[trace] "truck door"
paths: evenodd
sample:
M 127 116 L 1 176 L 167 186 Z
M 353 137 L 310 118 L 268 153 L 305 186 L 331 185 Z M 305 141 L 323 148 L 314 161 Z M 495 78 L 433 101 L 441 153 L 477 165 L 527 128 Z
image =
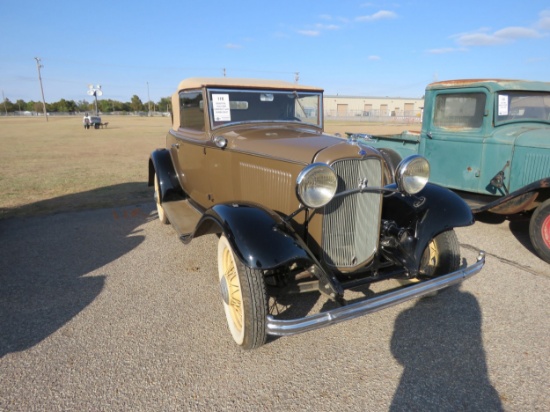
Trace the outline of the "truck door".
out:
M 431 102 L 432 106 L 430 112 L 426 113 L 431 119 L 424 119 L 424 126 L 422 132 L 420 152 L 429 159 L 431 168 L 430 181 L 453 189 L 478 192 L 480 188 L 480 178 L 485 139 L 490 120 L 488 115 L 487 106 L 488 97 L 485 88 L 473 88 L 466 90 L 459 90 L 451 89 L 435 91 Z

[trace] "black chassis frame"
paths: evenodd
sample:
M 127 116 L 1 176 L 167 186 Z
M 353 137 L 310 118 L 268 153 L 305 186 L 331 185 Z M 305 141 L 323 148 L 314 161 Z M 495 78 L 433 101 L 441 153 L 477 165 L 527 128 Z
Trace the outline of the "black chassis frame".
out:
M 319 291 L 335 301 L 343 301 L 344 289 L 348 288 L 342 279 L 349 279 L 353 273 L 342 276 L 323 265 L 311 251 L 301 237 L 284 217 L 259 204 L 247 202 L 234 202 L 225 204 L 217 204 L 204 211 L 193 233 L 179 233 L 181 242 L 187 243 L 199 235 L 224 233 L 236 254 L 243 264 L 253 269 L 273 271 L 296 264 L 301 267 L 308 268 L 319 280 Z M 379 189 L 386 194 L 383 199 L 379 256 L 367 267 L 355 273 L 363 278 L 365 283 L 390 277 L 412 278 L 417 276 L 422 255 L 429 242 L 439 234 L 456 227 L 469 226 L 475 222 L 470 208 L 456 193 L 437 185 L 429 183 L 422 191 L 413 196 L 398 192 L 396 184 L 391 184 Z M 153 186 L 155 173 L 159 181 L 161 203 L 189 199 L 179 184 L 168 149 L 157 149 L 150 156 L 148 185 Z M 390 272 L 384 276 L 385 269 L 389 266 Z M 387 261 L 385 265 L 380 265 L 381 260 Z M 351 282 L 351 286 L 356 286 L 358 282 Z

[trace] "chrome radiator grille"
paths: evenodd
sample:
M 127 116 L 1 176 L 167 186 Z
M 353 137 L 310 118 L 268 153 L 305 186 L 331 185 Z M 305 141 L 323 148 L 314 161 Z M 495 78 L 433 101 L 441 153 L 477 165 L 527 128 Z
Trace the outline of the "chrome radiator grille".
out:
M 325 263 L 343 270 L 363 264 L 372 258 L 378 247 L 382 194 L 376 193 L 357 193 L 335 199 L 325 206 L 323 213 L 322 246 Z M 348 159 L 335 162 L 331 165 L 338 175 L 338 192 L 351 189 L 358 188 L 361 182 L 367 181 L 367 187 L 380 187 L 382 183 L 382 166 L 380 160 L 376 158 L 369 158 L 365 159 Z

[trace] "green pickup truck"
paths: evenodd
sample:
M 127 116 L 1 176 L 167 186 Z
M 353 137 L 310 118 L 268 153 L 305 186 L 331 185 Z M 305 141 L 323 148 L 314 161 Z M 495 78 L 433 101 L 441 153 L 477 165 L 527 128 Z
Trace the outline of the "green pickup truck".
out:
M 406 132 L 391 136 L 374 136 L 367 134 L 348 134 L 371 146 L 378 148 L 396 168 L 401 159 L 413 154 L 419 154 L 429 159 L 431 170 L 430 181 L 454 190 L 466 200 L 474 213 L 489 212 L 507 216 L 518 214 L 530 215 L 529 234 L 534 249 L 541 258 L 550 263 L 550 82 L 481 79 L 483 80 L 457 80 L 431 83 L 426 88 L 421 132 Z

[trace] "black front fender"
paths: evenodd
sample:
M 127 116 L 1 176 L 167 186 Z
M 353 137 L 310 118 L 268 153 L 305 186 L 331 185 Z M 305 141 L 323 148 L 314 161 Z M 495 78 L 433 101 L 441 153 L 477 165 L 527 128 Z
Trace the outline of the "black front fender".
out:
M 383 214 L 384 219 L 395 221 L 399 226 L 414 229 L 416 242 L 414 249 L 414 261 L 419 264 L 423 252 L 432 239 L 441 233 L 454 228 L 472 225 L 475 221 L 472 211 L 462 198 L 448 189 L 434 184 L 428 183 L 424 189 L 414 196 L 407 196 L 397 193 L 390 195 L 384 199 Z M 396 189 L 396 185 L 388 185 L 389 188 Z
M 289 266 L 295 262 L 303 267 L 316 266 L 315 273 L 324 289 L 322 291 L 332 296 L 341 295 L 343 291 L 339 283 L 333 274 L 325 272 L 321 265 L 302 239 L 282 217 L 276 213 L 257 204 L 250 203 L 218 204 L 207 210 L 201 219 L 193 236 L 194 237 L 209 233 L 224 233 L 238 258 L 248 267 L 261 270 L 270 270 Z
M 277 214 L 256 204 L 246 203 L 238 204 L 218 204 L 207 210 L 198 225 L 195 237 L 212 231 L 213 220 L 226 236 L 237 256 L 245 265 L 255 269 L 267 270 L 298 261 L 308 261 L 312 264 L 309 250 L 291 227 Z

